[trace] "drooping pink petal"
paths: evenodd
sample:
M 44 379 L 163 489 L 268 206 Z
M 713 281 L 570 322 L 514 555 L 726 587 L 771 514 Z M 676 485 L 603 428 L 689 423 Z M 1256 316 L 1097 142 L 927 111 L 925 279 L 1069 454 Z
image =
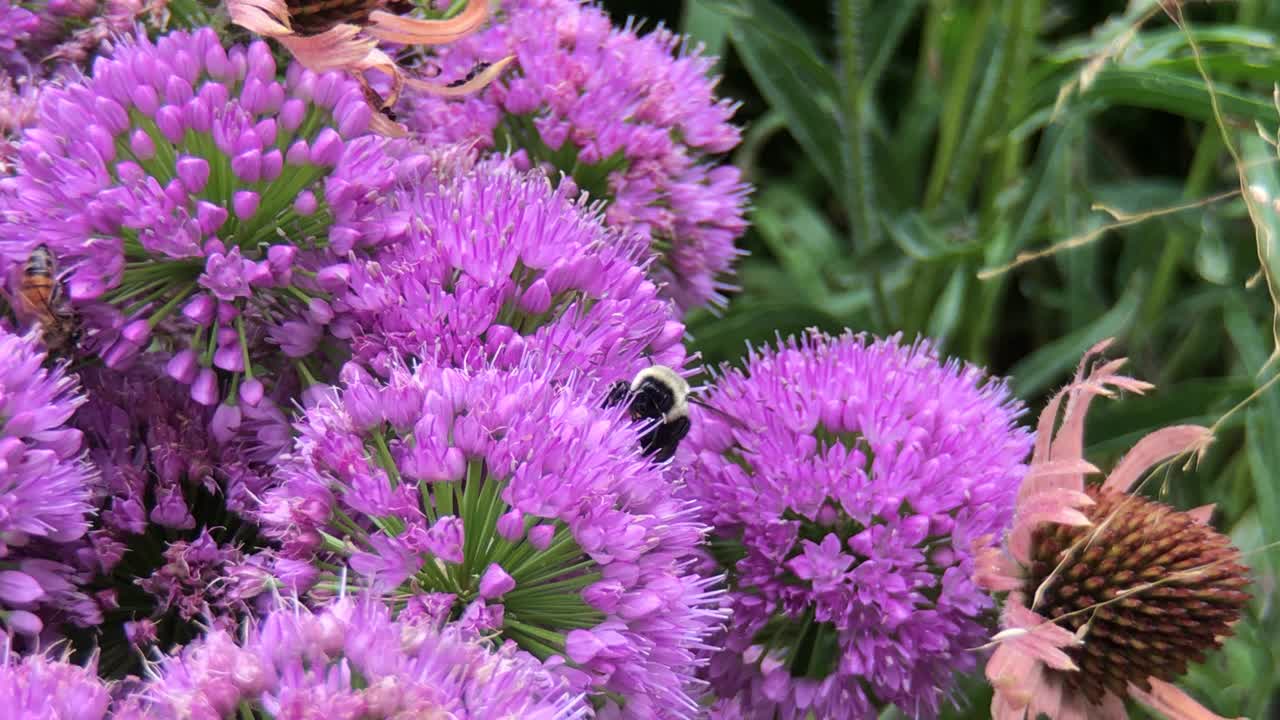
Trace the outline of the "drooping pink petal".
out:
M 1224 717 L 1213 713 L 1173 684 L 1151 677 L 1149 681 L 1152 689 L 1149 693 L 1130 683 L 1128 689 L 1130 695 L 1139 701 L 1162 714 L 1171 720 L 1229 720 Z M 1241 717 L 1231 720 L 1247 720 Z
M 1102 486 L 1103 491 L 1128 492 L 1137 480 L 1151 468 L 1159 463 L 1187 452 L 1205 447 L 1212 440 L 1212 431 L 1208 428 L 1196 425 L 1177 425 L 1157 430 L 1143 437 L 1118 463 Z
M 1217 505 L 1212 503 L 1188 510 L 1186 514 L 1194 521 L 1201 524 L 1208 524 Z
M 974 581 L 985 589 L 996 592 L 1017 590 L 1023 584 L 1021 569 L 1003 549 L 998 547 L 981 547 L 981 540 L 975 543 L 975 560 Z
M 369 33 L 381 41 L 413 45 L 436 45 L 454 42 L 472 33 L 482 25 L 490 14 L 489 0 L 468 0 L 466 7 L 454 17 L 443 20 L 429 20 L 406 17 L 380 10 L 373 11 L 369 17 L 370 22 Z
M 489 66 L 469 80 L 461 84 L 453 86 L 429 82 L 410 77 L 405 80 L 406 84 L 416 89 L 439 96 L 454 98 L 467 96 L 485 87 L 496 79 L 514 60 L 515 56 L 508 56 Z
M 1009 629 L 996 636 L 1005 646 L 1009 646 L 1028 658 L 1058 670 L 1077 671 L 1077 666 L 1061 648 L 1080 645 L 1081 641 L 1070 631 L 1034 612 L 1020 602 L 1011 601 L 1006 603 L 1004 614 L 1004 623 Z M 1013 633 L 1009 631 L 1021 629 L 1023 633 Z
M 1019 503 L 1037 493 L 1050 488 L 1063 488 L 1075 491 L 1083 491 L 1083 476 L 1098 473 L 1098 468 L 1081 458 L 1059 460 L 1049 460 L 1032 464 L 1019 489 L 1018 499 Z
M 273 37 L 281 37 L 293 33 L 286 3 L 282 0 L 227 0 L 227 9 L 233 23 L 258 34 Z
M 315 35 L 304 36 L 292 35 L 278 38 L 303 66 L 317 73 L 333 70 L 362 70 L 375 68 L 393 76 L 399 72 L 394 60 L 378 48 L 376 39 L 361 34 L 361 29 L 354 25 L 343 23 Z

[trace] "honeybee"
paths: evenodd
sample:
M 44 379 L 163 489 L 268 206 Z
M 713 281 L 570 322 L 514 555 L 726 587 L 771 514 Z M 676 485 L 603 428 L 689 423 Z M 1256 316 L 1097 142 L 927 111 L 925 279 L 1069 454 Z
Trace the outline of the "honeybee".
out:
M 49 355 L 68 354 L 78 342 L 81 330 L 79 316 L 71 307 L 57 274 L 56 260 L 46 245 L 40 244 L 29 256 L 22 270 L 13 304 L 15 313 L 21 321 L 28 323 L 39 323 L 43 332 L 43 339 Z

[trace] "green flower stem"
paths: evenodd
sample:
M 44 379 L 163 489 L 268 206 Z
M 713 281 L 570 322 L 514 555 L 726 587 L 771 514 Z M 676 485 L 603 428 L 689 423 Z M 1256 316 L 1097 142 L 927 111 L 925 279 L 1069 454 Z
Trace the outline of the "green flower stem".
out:
M 242 355 L 242 360 L 245 367 L 243 372 L 246 379 L 253 380 L 253 375 L 251 361 L 249 355 L 247 337 L 243 321 L 243 314 L 237 316 L 236 320 L 236 324 Z
M 562 653 L 564 649 L 564 638 L 562 634 L 522 622 L 508 616 L 504 623 L 504 627 L 512 628 L 528 636 L 539 640 L 554 648 L 557 653 Z
M 546 597 L 558 597 L 566 591 L 579 590 L 599 581 L 602 577 L 601 572 L 592 572 L 569 579 L 516 589 L 506 595 L 506 599 L 510 601 L 521 601 Z
M 504 626 L 504 633 L 511 637 L 522 648 L 544 661 L 553 656 L 561 655 L 562 651 L 551 645 L 546 644 L 534 637 L 523 632 L 512 623 L 517 622 L 511 619 L 512 614 L 508 613 Z
M 558 566 L 547 569 L 535 576 L 524 580 L 524 584 L 529 585 L 535 585 L 541 582 L 565 575 L 568 575 L 578 571 L 584 571 L 597 566 L 595 561 L 588 558 L 572 565 L 566 566 Z
M 197 290 L 198 284 L 196 281 L 192 281 L 167 302 L 153 313 L 148 320 L 149 327 L 153 329 L 193 293 Z
M 474 562 L 477 536 L 479 532 L 475 508 L 479 500 L 481 487 L 485 480 L 485 473 L 482 461 L 473 460 L 468 463 L 460 510 L 464 526 L 464 550 L 463 577 L 470 577 L 477 569 Z
M 393 488 L 400 484 L 401 476 L 389 450 L 383 431 L 380 428 L 371 433 L 375 447 L 378 464 L 387 473 Z
M 350 555 L 351 549 L 350 545 L 342 540 L 321 530 L 319 532 L 322 538 L 322 546 L 328 551 L 346 557 Z

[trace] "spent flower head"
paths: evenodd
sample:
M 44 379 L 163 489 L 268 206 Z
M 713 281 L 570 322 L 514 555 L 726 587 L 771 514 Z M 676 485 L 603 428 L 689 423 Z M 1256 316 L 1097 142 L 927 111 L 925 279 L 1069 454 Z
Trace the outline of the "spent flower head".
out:
M 335 325 L 350 333 L 354 353 L 381 368 L 397 357 L 428 357 L 460 367 L 498 363 L 509 367 L 535 355 L 556 368 L 559 375 L 573 373 L 610 380 L 632 377 L 640 368 L 655 362 L 678 368 L 685 363 L 684 328 L 653 282 L 645 278 L 647 251 L 637 239 L 625 237 L 601 224 L 597 206 L 574 200 L 566 183 L 555 189 L 541 173 L 520 172 L 501 157 L 478 161 L 457 152 L 442 156 L 434 172 L 416 184 L 391 193 L 376 216 L 396 242 L 389 242 L 368 261 L 351 264 L 348 289 L 334 295 Z
M 713 59 L 687 49 L 680 37 L 662 28 L 641 36 L 633 26 L 614 28 L 605 10 L 574 0 L 505 0 L 493 26 L 437 51 L 431 60 L 442 68 L 442 78 L 463 78 L 479 65 L 514 55 L 513 67 L 482 92 L 459 100 L 432 95 L 409 93 L 408 127 L 436 140 L 472 142 L 501 151 L 518 150 L 526 162 L 545 165 L 571 176 L 578 187 L 609 201 L 605 214 L 610 224 L 647 239 L 660 259 L 653 272 L 681 308 L 723 303 L 734 261 L 739 254 L 734 242 L 744 231 L 748 189 L 736 168 L 717 159 L 739 143 L 739 132 L 730 122 L 735 106 L 714 96 Z
M 383 241 L 382 224 L 363 222 L 362 215 L 403 178 L 418 172 L 423 161 L 406 143 L 365 135 L 372 114 L 355 83 L 338 74 L 317 75 L 294 64 L 280 82 L 272 55 L 264 43 L 225 48 L 213 29 L 121 44 L 110 59 L 98 58 L 91 78 L 43 93 L 37 125 L 28 129 L 18 151 L 16 176 L 2 180 L 5 202 L 0 207 L 0 264 L 9 269 L 23 262 L 36 244 L 45 244 L 58 259 L 73 308 L 84 318 L 86 351 L 100 356 L 108 367 L 122 368 L 146 348 L 171 353 L 168 374 L 190 387 L 191 396 L 204 405 L 224 404 L 220 434 L 236 429 L 240 405 L 258 407 L 277 377 L 310 376 L 329 339 L 329 290 L 342 280 L 343 260 Z
M 102 473 L 97 517 L 76 558 L 89 579 L 84 584 L 101 608 L 101 620 L 95 627 L 68 633 L 81 649 L 94 648 L 99 652 L 98 667 L 105 677 L 120 677 L 140 670 L 139 661 L 155 649 L 167 653 L 209 628 L 234 629 L 268 587 L 269 576 L 249 556 L 263 547 L 254 525 L 243 518 L 267 482 L 238 445 L 220 443 L 208 432 L 213 411 L 191 400 L 184 387 L 164 375 L 163 362 L 144 355 L 126 374 L 96 367 L 82 372 L 90 400 L 76 415 L 76 426 L 84 431 L 90 458 Z
M 957 672 L 973 667 L 992 601 L 973 584 L 973 540 L 1006 527 L 1031 440 L 1014 422 L 1023 408 L 979 367 L 941 361 L 925 341 L 903 346 L 898 339 L 870 340 L 860 335 L 827 336 L 814 334 L 751 353 L 744 369 L 725 372 L 704 400 L 716 413 L 695 411 L 693 429 L 675 458 L 713 527 L 710 545 L 713 556 L 728 573 L 733 615 L 723 646 L 710 660 L 711 686 L 727 701 L 721 711 L 750 718 L 873 717 L 888 703 L 915 717 L 936 713 Z
M 1167 427 L 1143 437 L 1098 485 L 1085 485 L 1084 476 L 1098 471 L 1083 456 L 1084 422 L 1092 398 L 1122 390 L 1141 393 L 1152 385 L 1118 373 L 1125 359 L 1089 364 L 1109 344 L 1109 340 L 1090 350 L 1083 358 L 1072 383 L 1055 395 L 1040 416 L 1032 465 L 1018 493 L 1014 522 L 1003 547 L 980 546 L 975 582 L 991 591 L 1006 592 L 997 647 L 985 669 L 994 690 L 992 717 L 998 720 L 1098 718 L 1116 720 L 1128 718 L 1123 699 L 1131 697 L 1175 720 L 1221 720 L 1171 683 L 1229 636 L 1247 600 L 1248 573 L 1230 540 L 1207 525 L 1213 506 L 1183 512 L 1133 493 L 1136 483 L 1151 469 L 1179 456 L 1203 450 L 1213 438 L 1210 429 L 1189 425 Z M 1066 404 L 1060 427 L 1054 431 L 1064 399 Z
M 279 470 L 284 483 L 267 495 L 262 513 L 265 531 L 281 543 L 282 577 L 292 577 L 318 601 L 348 584 L 381 592 L 405 615 L 455 623 L 470 632 L 516 642 L 521 648 L 558 665 L 577 691 L 590 691 L 600 707 L 619 701 L 627 717 L 692 717 L 697 711 L 693 674 L 704 637 L 719 619 L 712 582 L 695 575 L 689 567 L 703 532 L 691 503 L 677 499 L 661 471 L 638 453 L 636 433 L 619 410 L 604 410 L 592 383 L 552 381 L 546 372 L 527 368 L 459 370 L 425 364 L 414 370 L 393 366 L 385 383 L 351 363 L 343 370 L 343 387 L 308 411 L 299 423 L 295 456 Z M 315 566 L 309 574 L 297 571 L 298 560 Z M 333 570 L 349 566 L 350 578 Z

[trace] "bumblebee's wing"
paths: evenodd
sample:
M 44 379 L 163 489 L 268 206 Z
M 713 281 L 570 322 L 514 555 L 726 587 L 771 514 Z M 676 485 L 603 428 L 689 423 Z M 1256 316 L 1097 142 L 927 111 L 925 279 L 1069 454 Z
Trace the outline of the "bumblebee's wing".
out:
M 700 408 L 709 411 L 733 426 L 743 430 L 749 430 L 750 428 L 744 421 L 700 399 L 690 395 L 686 400 L 691 404 L 696 405 Z

